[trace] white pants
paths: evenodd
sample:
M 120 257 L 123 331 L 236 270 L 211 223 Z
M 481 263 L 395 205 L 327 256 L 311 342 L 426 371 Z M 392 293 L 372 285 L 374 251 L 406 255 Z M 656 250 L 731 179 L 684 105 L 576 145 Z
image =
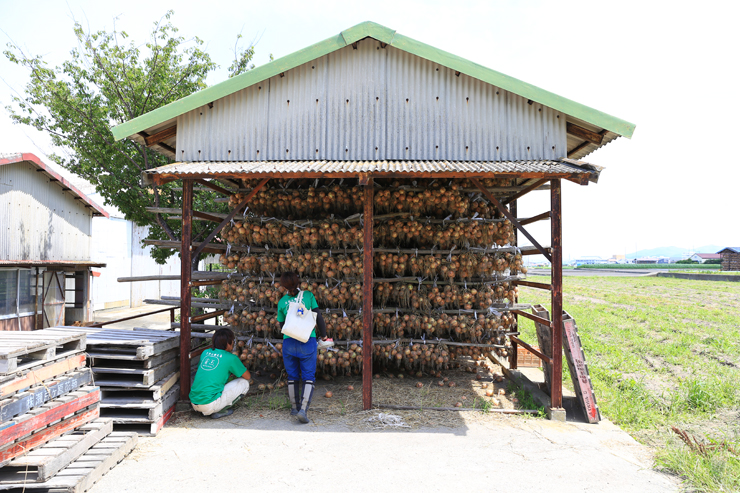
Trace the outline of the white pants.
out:
M 200 405 L 192 404 L 193 409 L 207 416 L 219 411 L 227 406 L 231 405 L 238 397 L 247 393 L 249 389 L 249 382 L 242 378 L 236 378 L 225 385 L 224 389 L 220 397 L 211 403 Z

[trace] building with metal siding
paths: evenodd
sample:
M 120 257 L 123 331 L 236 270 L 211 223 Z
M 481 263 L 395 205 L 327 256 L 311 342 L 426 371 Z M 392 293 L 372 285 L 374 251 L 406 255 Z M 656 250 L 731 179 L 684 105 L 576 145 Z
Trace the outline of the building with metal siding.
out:
M 89 315 L 90 268 L 105 266 L 91 260 L 90 253 L 93 216 L 109 216 L 105 211 L 34 155 L 17 153 L 0 155 L 0 223 L 3 233 L 0 237 L 0 330 L 26 330 L 62 324 L 67 320 L 86 320 Z

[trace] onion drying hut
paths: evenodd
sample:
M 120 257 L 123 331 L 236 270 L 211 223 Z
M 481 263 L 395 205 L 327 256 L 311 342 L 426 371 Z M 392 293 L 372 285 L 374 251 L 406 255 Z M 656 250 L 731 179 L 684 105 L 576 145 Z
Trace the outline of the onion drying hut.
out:
M 362 372 L 364 408 L 372 404 L 372 365 L 383 361 L 386 343 L 419 344 L 433 341 L 452 349 L 428 357 L 402 362 L 423 372 L 447 367 L 455 347 L 475 347 L 498 351 L 516 365 L 517 343 L 516 316 L 525 316 L 550 327 L 553 348 L 562 346 L 562 297 L 561 180 L 584 185 L 597 182 L 601 168 L 579 160 L 619 136 L 631 137 L 634 125 L 419 42 L 377 24 L 366 21 L 335 36 L 113 128 L 114 137 L 136 139 L 172 158 L 175 163 L 144 172 L 145 183 L 183 182 L 182 242 L 153 241 L 160 247 L 182 249 L 181 368 L 190 367 L 190 337 L 205 328 L 196 322 L 219 315 L 246 337 L 275 338 L 274 307 L 280 294 L 271 280 L 282 271 L 296 268 L 327 312 L 333 336 L 357 349 L 326 371 Z M 552 291 L 552 322 L 529 312 L 517 298 L 518 284 Z M 191 289 L 208 284 L 222 284 L 220 311 L 191 317 Z M 231 206 L 229 215 L 192 210 L 194 185 L 222 193 Z M 552 263 L 552 284 L 524 281 L 521 255 L 540 254 Z M 551 209 L 531 218 L 517 218 L 517 201 L 533 190 L 550 190 Z M 238 270 L 227 278 L 192 270 L 193 261 L 202 253 L 219 253 L 225 266 Z M 551 407 L 561 408 L 562 353 L 556 350 L 551 357 L 539 354 L 551 366 Z M 194 218 L 218 223 L 208 238 L 193 243 L 190 226 Z M 544 220 L 551 222 L 551 239 L 539 243 L 524 226 Z M 182 372 L 181 397 L 186 400 L 190 385 L 188 372 Z M 523 235 L 532 246 L 517 246 Z

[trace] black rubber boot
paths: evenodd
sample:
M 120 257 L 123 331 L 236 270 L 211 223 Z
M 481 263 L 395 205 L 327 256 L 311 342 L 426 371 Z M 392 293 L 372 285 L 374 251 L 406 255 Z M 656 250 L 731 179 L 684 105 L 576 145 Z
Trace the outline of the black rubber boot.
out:
M 302 397 L 299 410 L 297 414 L 298 420 L 303 423 L 308 423 L 309 421 L 307 414 L 314 391 L 314 381 L 305 381 L 303 386 Z
M 300 409 L 300 382 L 296 381 L 289 380 L 287 383 L 289 398 L 291 405 L 291 416 L 297 415 Z

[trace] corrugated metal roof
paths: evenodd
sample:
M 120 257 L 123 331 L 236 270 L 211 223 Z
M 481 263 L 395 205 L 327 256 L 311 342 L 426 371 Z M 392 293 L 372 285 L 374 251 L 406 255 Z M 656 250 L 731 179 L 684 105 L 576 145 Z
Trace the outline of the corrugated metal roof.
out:
M 142 131 L 149 133 L 164 122 L 292 69 L 341 49 L 365 38 L 370 37 L 390 46 L 511 92 L 525 98 L 628 138 L 632 136 L 635 125 L 493 70 L 402 35 L 393 30 L 372 22 L 364 22 L 328 39 L 266 64 L 176 101 L 112 128 L 112 132 L 116 140 L 133 136 Z
M 100 216 L 109 217 L 109 215 L 104 209 L 89 198 L 81 191 L 67 180 L 53 170 L 35 155 L 30 153 L 8 153 L 4 154 L 0 154 L 0 166 L 16 163 L 27 162 L 41 171 L 53 181 L 58 182 L 62 189 L 77 197 L 85 203 L 87 207 L 93 209 L 93 216 Z
M 339 173 L 443 173 L 482 174 L 486 173 L 507 174 L 539 174 L 543 175 L 582 174 L 587 175 L 595 182 L 602 168 L 582 163 L 546 160 L 534 161 L 503 161 L 481 162 L 455 161 L 258 161 L 212 162 L 179 162 L 145 171 L 145 176 L 169 174 L 182 176 L 193 175 L 244 174 L 277 174 L 318 173 L 334 174 Z
M 107 263 L 101 263 L 92 261 L 56 260 L 0 260 L 0 267 L 76 267 L 85 268 L 89 267 L 98 268 L 106 267 Z

